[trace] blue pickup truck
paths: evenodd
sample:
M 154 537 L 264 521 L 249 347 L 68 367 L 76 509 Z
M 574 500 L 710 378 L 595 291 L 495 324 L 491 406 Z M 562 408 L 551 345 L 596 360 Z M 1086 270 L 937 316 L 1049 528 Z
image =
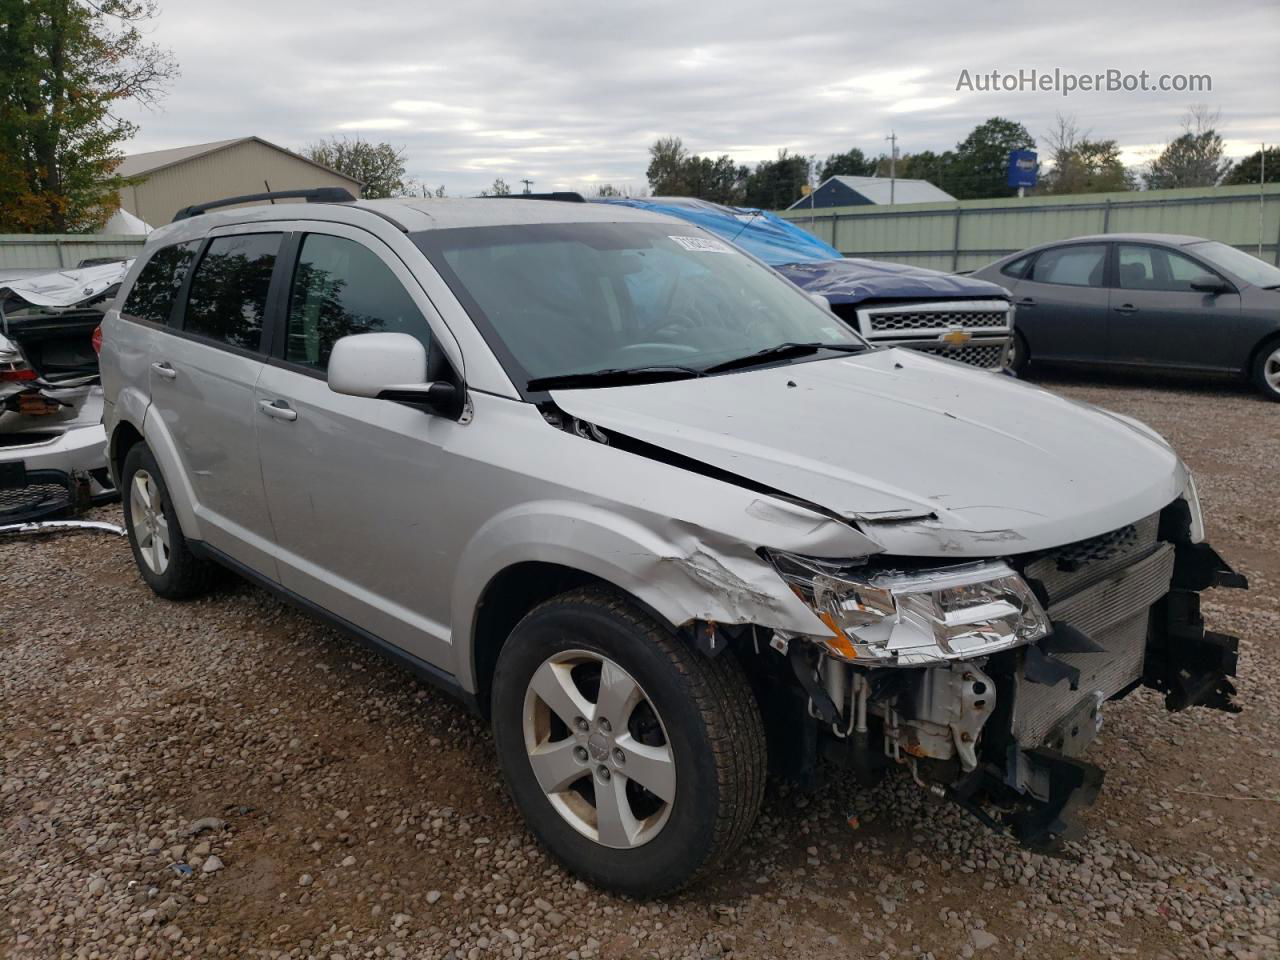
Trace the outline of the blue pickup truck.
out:
M 609 198 L 601 201 L 660 212 L 690 221 L 731 242 L 773 267 L 807 292 L 825 297 L 834 313 L 873 344 L 910 347 L 995 371 L 1003 366 L 1012 334 L 1014 312 L 1008 292 L 995 283 L 918 267 L 864 259 L 844 258 L 835 248 L 770 212 L 753 208 L 731 207 L 693 198 L 657 197 L 649 198 Z

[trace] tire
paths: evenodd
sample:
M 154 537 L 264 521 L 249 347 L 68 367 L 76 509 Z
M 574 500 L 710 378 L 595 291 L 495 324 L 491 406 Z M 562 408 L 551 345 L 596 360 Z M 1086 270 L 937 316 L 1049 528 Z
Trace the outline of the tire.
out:
M 1254 384 L 1269 400 L 1280 401 L 1280 338 L 1273 338 L 1262 345 L 1256 354 L 1251 372 Z
M 191 551 L 182 532 L 165 483 L 155 458 L 145 443 L 137 443 L 127 451 L 121 473 L 121 497 L 126 527 L 135 563 L 143 579 L 157 596 L 172 600 L 187 599 L 206 593 L 213 582 L 214 568 L 212 564 L 195 556 Z
M 1006 364 L 1006 368 L 1019 377 L 1023 376 L 1030 360 L 1030 354 L 1026 339 L 1023 333 L 1015 329 L 1011 342 Z
M 601 888 L 644 899 L 669 894 L 710 873 L 742 840 L 758 815 L 765 782 L 766 750 L 761 716 L 740 664 L 729 652 L 711 660 L 692 650 L 665 627 L 613 589 L 593 586 L 569 592 L 540 604 L 517 625 L 499 654 L 492 685 L 492 724 L 499 762 L 514 800 L 540 842 L 572 872 Z M 572 715 L 581 709 L 586 731 L 578 730 Z M 619 724 L 616 729 L 600 724 L 601 717 Z M 607 804 L 602 813 L 596 796 Z

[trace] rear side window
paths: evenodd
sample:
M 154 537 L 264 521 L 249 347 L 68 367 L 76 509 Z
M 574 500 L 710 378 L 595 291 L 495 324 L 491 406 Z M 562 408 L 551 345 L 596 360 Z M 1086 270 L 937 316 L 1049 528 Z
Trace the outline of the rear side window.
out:
M 198 247 L 198 240 L 169 246 L 157 250 L 141 271 L 121 310 L 121 314 L 132 319 L 159 324 L 167 324 L 175 298 Z
M 1022 278 L 1035 254 L 1030 254 L 1025 256 L 1018 258 L 1002 267 L 1000 272 L 1008 276 L 1016 278 Z
M 324 371 L 335 341 L 344 336 L 369 332 L 397 332 L 412 335 L 430 349 L 430 327 L 401 282 L 373 252 L 360 243 L 348 239 L 312 233 L 304 238 L 292 285 L 286 344 L 286 360 Z
M 1037 282 L 1101 288 L 1103 284 L 1106 244 L 1083 244 L 1051 249 L 1041 253 L 1033 266 L 1029 279 Z
M 183 321 L 183 329 L 242 349 L 259 350 L 268 290 L 282 234 L 263 234 L 217 237 L 210 242 L 193 275 Z

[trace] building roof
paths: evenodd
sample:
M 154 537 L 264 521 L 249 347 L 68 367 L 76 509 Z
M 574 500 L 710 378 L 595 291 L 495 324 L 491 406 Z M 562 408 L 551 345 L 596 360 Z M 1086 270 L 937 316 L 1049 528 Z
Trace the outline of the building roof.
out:
M 208 155 L 247 142 L 256 142 L 348 180 L 357 185 L 363 185 L 357 179 L 255 136 L 247 136 L 125 156 L 115 170 L 118 175 L 128 177 L 148 175 L 177 164 Z
M 815 189 L 815 193 L 834 180 L 861 195 L 873 204 L 888 204 L 890 200 L 891 184 L 894 204 L 954 201 L 954 197 L 927 181 L 914 179 L 875 177 L 833 176 L 824 181 Z M 801 197 L 788 209 L 803 209 L 809 197 Z

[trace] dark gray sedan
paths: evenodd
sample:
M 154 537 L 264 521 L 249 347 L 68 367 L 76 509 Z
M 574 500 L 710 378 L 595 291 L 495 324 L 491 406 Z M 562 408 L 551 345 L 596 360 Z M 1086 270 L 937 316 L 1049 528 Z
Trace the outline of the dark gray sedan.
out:
M 1106 234 L 1044 244 L 1000 259 L 972 275 L 1000 283 L 1010 290 L 1017 308 L 1015 341 L 1010 365 L 1018 372 L 1031 361 L 1171 369 L 1248 376 L 1271 399 L 1280 401 L 1280 269 L 1226 244 L 1197 237 L 1165 234 Z

